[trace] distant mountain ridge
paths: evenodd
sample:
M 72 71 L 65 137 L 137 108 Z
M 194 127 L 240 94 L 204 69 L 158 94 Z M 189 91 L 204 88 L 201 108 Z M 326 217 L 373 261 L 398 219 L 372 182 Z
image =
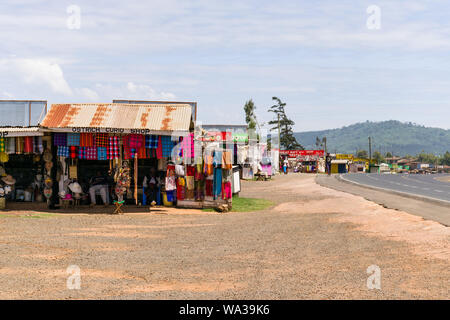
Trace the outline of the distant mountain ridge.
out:
M 316 149 L 316 137 L 322 138 L 327 136 L 327 147 L 329 152 L 348 153 L 354 153 L 358 150 L 368 150 L 368 137 L 372 136 L 372 151 L 379 151 L 384 154 L 390 152 L 396 155 L 404 156 L 405 154 L 415 155 L 423 151 L 427 153 L 442 154 L 450 150 L 450 130 L 427 127 L 411 123 L 405 123 L 394 120 L 374 122 L 368 121 L 347 126 L 337 129 L 332 129 L 319 131 L 299 132 L 293 133 L 297 141 L 307 149 Z

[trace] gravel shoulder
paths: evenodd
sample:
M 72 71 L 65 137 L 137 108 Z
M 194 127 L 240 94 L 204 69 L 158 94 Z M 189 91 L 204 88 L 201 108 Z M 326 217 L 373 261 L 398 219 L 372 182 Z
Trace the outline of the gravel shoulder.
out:
M 263 198 L 274 201 L 275 205 L 263 211 L 225 214 L 208 213 L 197 210 L 161 209 L 152 213 L 133 211 L 121 216 L 98 214 L 57 214 L 32 218 L 38 211 L 10 211 L 0 215 L 0 299 L 416 299 L 449 298 L 449 228 L 404 212 L 385 208 L 361 197 L 323 187 L 315 183 L 314 176 L 290 174 L 265 182 L 243 182 L 241 196 Z M 66 271 L 69 265 L 78 265 L 81 271 L 81 290 L 67 290 L 66 283 L 69 275 Z M 366 284 L 368 276 L 366 270 L 372 264 L 381 268 L 381 290 L 368 290 Z

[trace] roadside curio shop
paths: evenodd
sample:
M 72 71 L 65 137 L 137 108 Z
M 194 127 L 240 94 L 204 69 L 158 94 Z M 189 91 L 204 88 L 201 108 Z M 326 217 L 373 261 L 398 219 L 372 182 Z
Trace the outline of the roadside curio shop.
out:
M 206 153 L 203 145 L 194 143 L 194 129 L 195 115 L 190 104 L 136 104 L 111 103 L 107 104 L 54 104 L 39 126 L 28 130 L 33 132 L 34 137 L 14 137 L 15 149 L 12 153 L 11 132 L 9 137 L 0 141 L 7 152 L 0 153 L 9 157 L 2 168 L 4 178 L 14 190 L 8 200 L 13 201 L 25 201 L 46 202 L 52 208 L 62 205 L 96 205 L 118 203 L 140 205 L 176 205 L 188 207 L 213 207 L 223 203 L 230 203 L 232 198 L 228 170 L 231 166 L 230 154 L 211 149 Z M 17 190 L 24 190 L 23 194 Z

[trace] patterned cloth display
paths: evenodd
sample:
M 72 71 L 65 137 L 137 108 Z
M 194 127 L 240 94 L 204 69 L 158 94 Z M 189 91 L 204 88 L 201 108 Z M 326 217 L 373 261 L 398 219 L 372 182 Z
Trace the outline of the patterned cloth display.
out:
M 86 147 L 79 147 L 78 150 L 78 158 L 81 159 L 86 159 Z
M 95 146 L 98 147 L 108 147 L 108 134 L 104 133 L 97 133 L 95 137 Z
M 154 149 L 156 149 L 158 146 L 158 136 L 156 135 L 146 135 L 145 138 L 145 148 Z
M 86 147 L 86 159 L 89 160 L 97 160 L 97 148 L 95 147 Z
M 77 148 L 79 147 L 74 146 L 70 146 L 69 149 L 70 158 L 74 159 L 75 158 L 77 157 Z
M 80 134 L 78 133 L 68 133 L 67 136 L 67 145 L 70 146 L 80 146 Z
M 5 152 L 6 148 L 5 147 L 5 138 L 1 137 L 0 138 L 0 152 Z
M 60 156 L 65 157 L 69 157 L 69 147 L 67 146 L 58 146 L 57 151 L 57 155 Z
M 93 134 L 89 133 L 81 133 L 80 136 L 80 146 L 83 147 L 93 147 L 94 145 L 94 139 Z
M 97 159 L 100 160 L 107 160 L 107 148 L 105 147 L 97 147 Z
M 135 134 L 131 134 L 125 137 L 127 137 L 127 146 L 132 149 L 137 149 L 143 146 L 144 146 L 144 137 L 143 135 Z M 125 146 L 125 143 L 124 144 Z
M 108 139 L 108 146 L 107 159 L 109 160 L 114 159 L 118 159 L 120 154 L 119 151 L 119 137 L 117 136 L 110 136 Z
M 34 152 L 37 153 L 43 153 L 43 141 L 42 136 L 37 136 L 35 137 L 34 138 Z
M 161 136 L 162 152 L 162 156 L 165 157 L 171 157 L 171 153 L 174 146 L 174 142 L 172 141 L 170 136 Z
M 67 146 L 67 134 L 65 133 L 55 133 L 54 136 L 54 145 L 57 146 Z
M 183 157 L 191 158 L 194 157 L 195 153 L 194 152 L 194 134 L 192 133 L 191 132 L 188 136 L 184 137 L 183 138 L 181 145 L 183 154 L 182 152 Z

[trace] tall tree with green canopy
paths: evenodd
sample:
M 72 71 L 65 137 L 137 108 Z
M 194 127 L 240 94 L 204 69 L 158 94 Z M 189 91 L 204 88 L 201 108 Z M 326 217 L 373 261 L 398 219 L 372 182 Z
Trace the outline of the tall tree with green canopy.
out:
M 272 98 L 276 103 L 270 107 L 268 111 L 274 113 L 276 117 L 274 120 L 268 122 L 269 124 L 274 126 L 270 130 L 278 132 L 278 124 L 280 127 L 280 147 L 287 150 L 304 149 L 302 145 L 297 141 L 293 134 L 293 130 L 292 128 L 295 122 L 288 118 L 285 112 L 286 103 L 283 103 L 277 96 Z
M 255 111 L 256 107 L 251 98 L 250 100 L 246 102 L 244 106 L 245 116 L 245 120 L 247 124 L 249 129 L 251 129 L 255 130 L 256 128 L 256 118 Z

